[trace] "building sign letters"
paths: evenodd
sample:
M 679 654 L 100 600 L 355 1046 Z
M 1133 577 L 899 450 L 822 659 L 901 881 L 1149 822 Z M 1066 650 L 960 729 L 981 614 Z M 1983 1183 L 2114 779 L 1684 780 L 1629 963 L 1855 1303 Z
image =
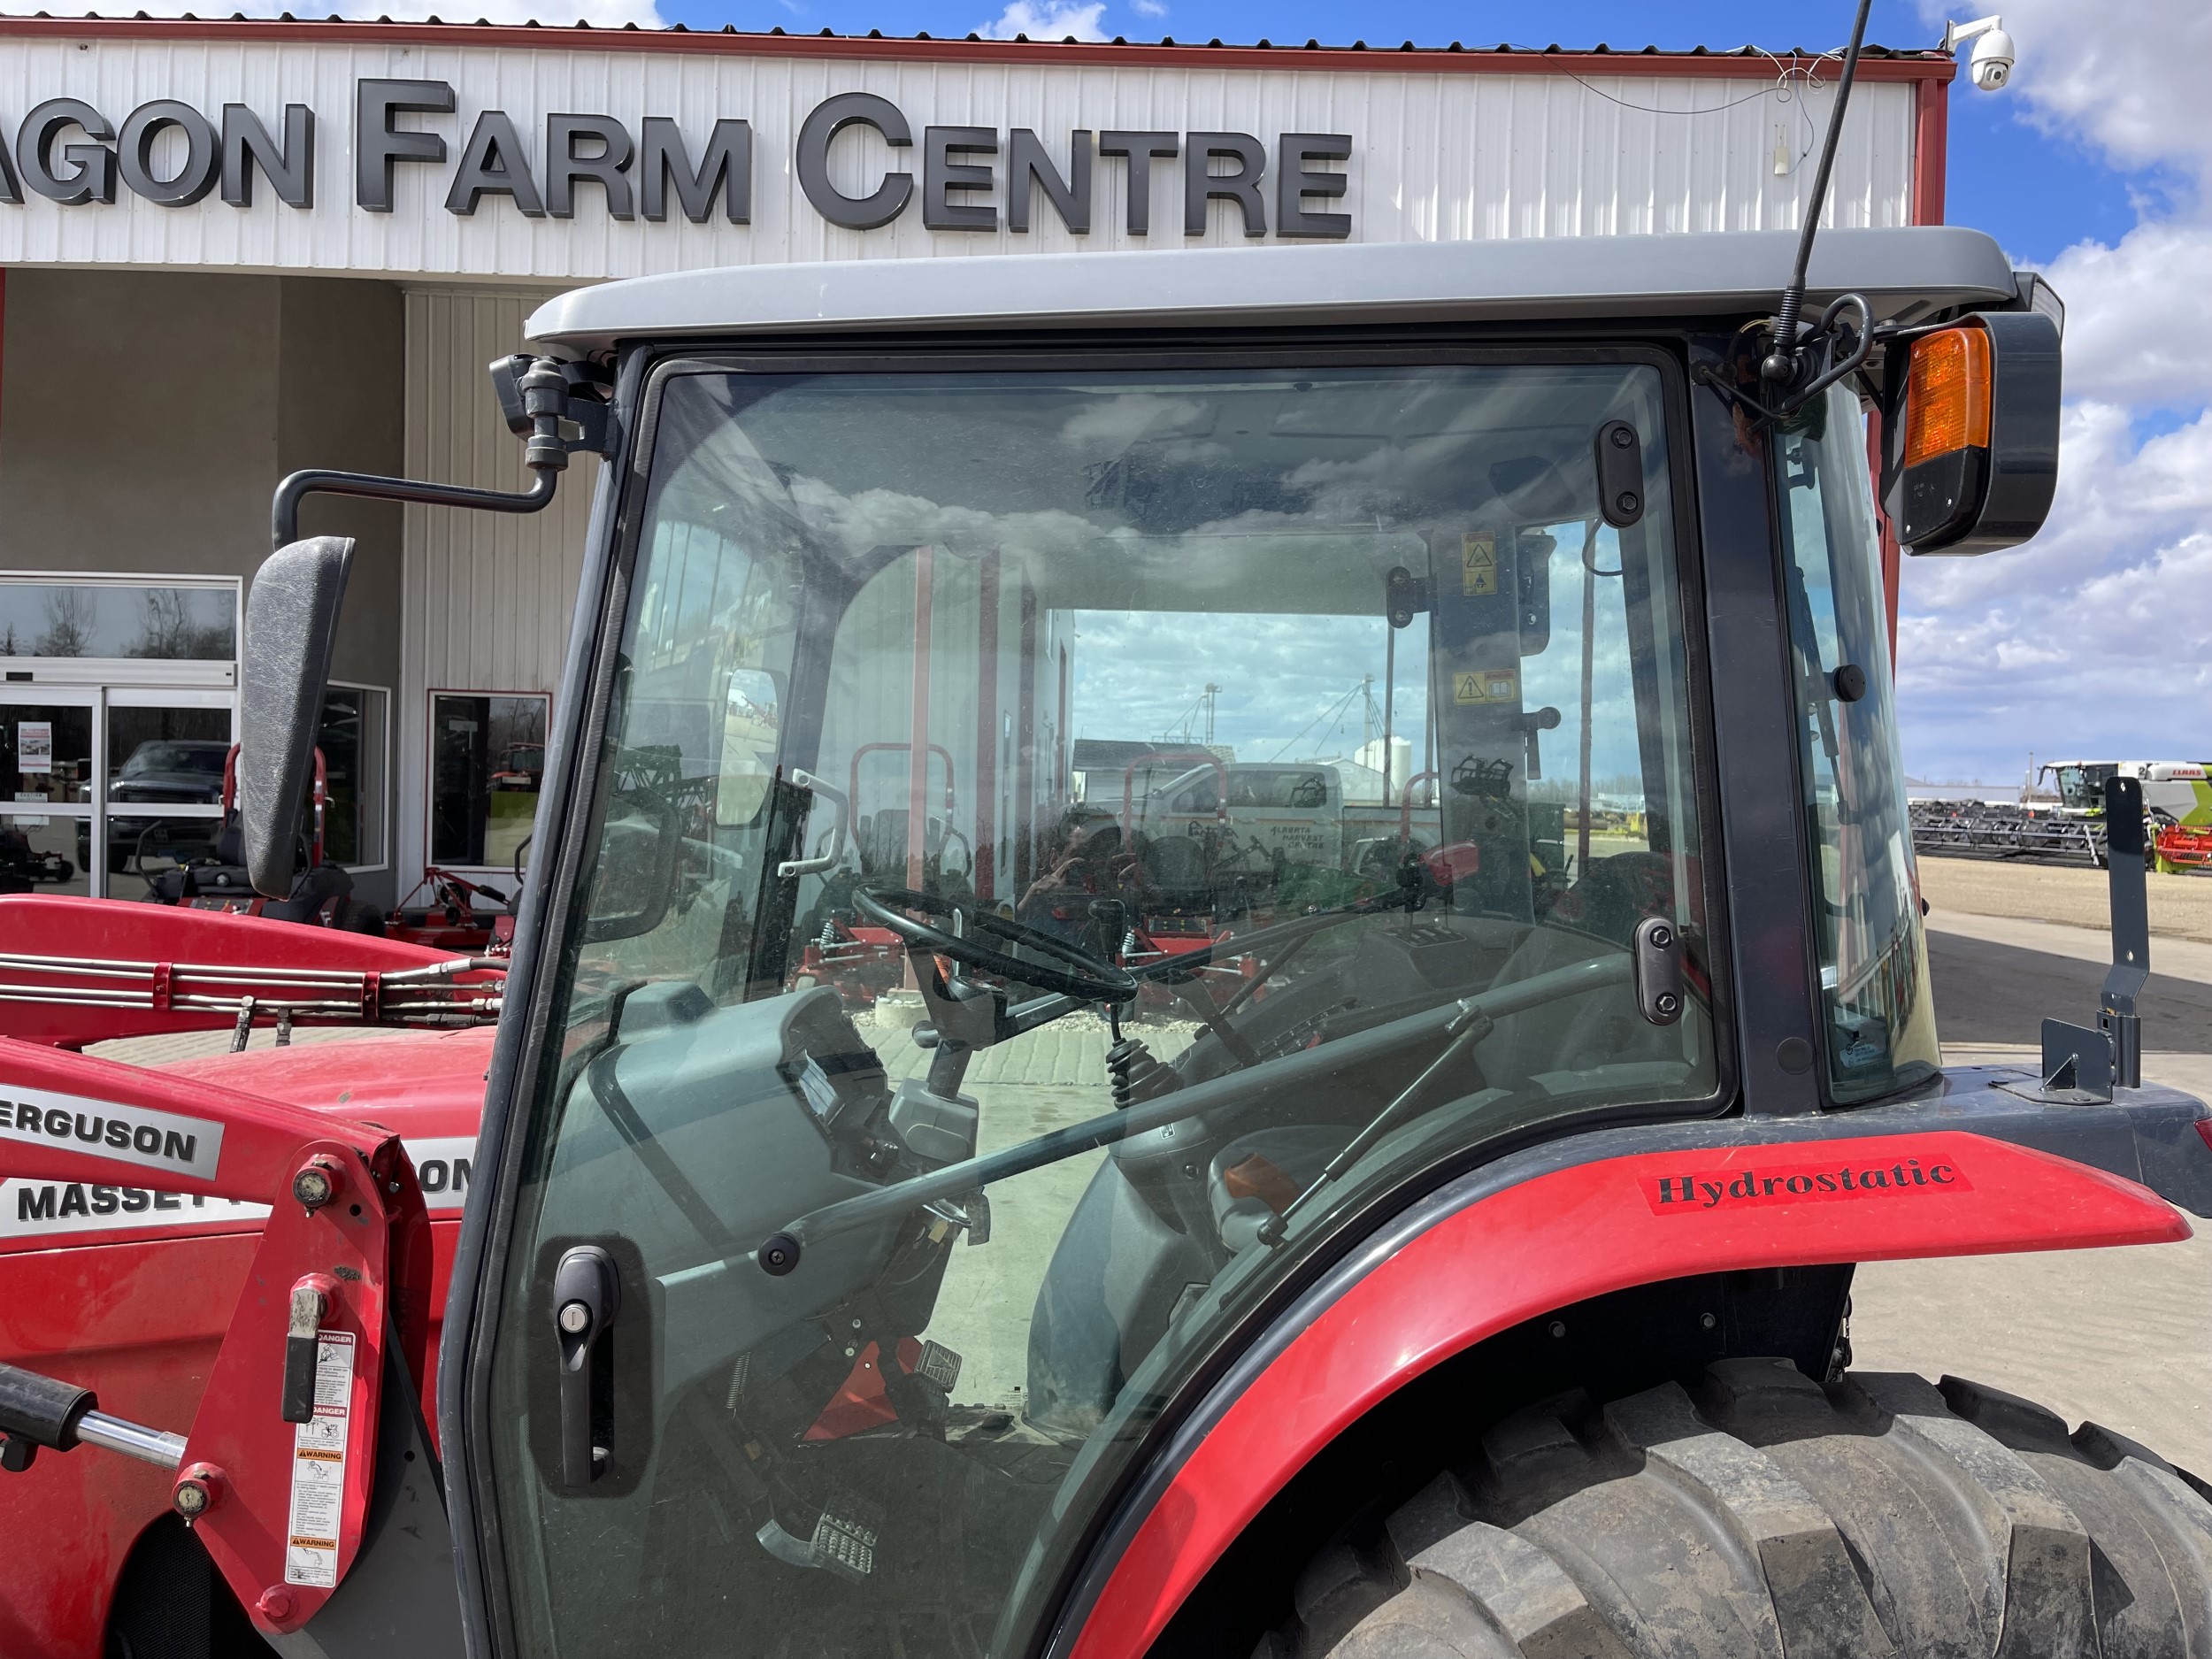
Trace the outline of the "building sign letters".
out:
M 1213 202 L 1225 202 L 1245 237 L 1347 239 L 1351 216 L 1332 208 L 1348 190 L 1349 135 L 1283 132 L 1271 147 L 1248 133 L 1072 129 L 1052 142 L 1029 128 L 914 125 L 894 102 L 874 94 L 846 91 L 829 97 L 809 112 L 792 143 L 791 165 L 807 201 L 829 224 L 864 232 L 916 213 L 930 231 L 1025 233 L 1048 212 L 1079 236 L 1108 212 L 1102 180 L 1120 174 L 1119 207 L 1129 235 L 1205 234 Z M 420 123 L 456 114 L 456 90 L 442 81 L 366 79 L 357 81 L 352 115 L 353 203 L 364 211 L 390 213 L 401 167 L 448 168 L 444 210 L 468 218 L 498 197 L 526 218 L 572 219 L 588 193 L 598 193 L 613 219 L 664 221 L 672 209 L 694 223 L 750 224 L 756 142 L 749 120 L 718 119 L 702 138 L 667 117 L 644 116 L 634 128 L 609 114 L 553 113 L 529 136 L 504 110 L 481 111 L 457 147 Z M 250 208 L 260 188 L 295 210 L 315 207 L 317 116 L 306 104 L 288 104 L 273 124 L 242 104 L 227 104 L 217 117 L 167 98 L 141 104 L 118 124 L 85 100 L 62 97 L 38 104 L 0 151 L 0 203 L 22 205 L 28 193 L 68 206 L 116 203 L 119 188 L 164 208 L 188 208 L 217 193 L 230 207 Z M 833 183 L 828 159 L 841 134 L 868 128 L 894 156 L 864 194 L 852 195 Z

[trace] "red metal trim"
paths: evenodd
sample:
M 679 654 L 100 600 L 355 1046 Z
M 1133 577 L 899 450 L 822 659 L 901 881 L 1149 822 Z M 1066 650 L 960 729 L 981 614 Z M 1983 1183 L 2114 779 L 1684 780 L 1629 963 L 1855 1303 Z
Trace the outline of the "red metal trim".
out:
M 70 40 L 140 39 L 270 42 L 287 44 L 371 43 L 570 51 L 576 50 L 1040 65 L 1118 64 L 1145 67 L 1272 68 L 1332 72 L 1595 75 L 1639 79 L 1673 76 L 1770 80 L 1783 67 L 1832 70 L 1833 62 L 1802 56 L 1694 52 L 1356 48 L 1116 42 L 936 40 L 588 27 L 255 19 L 0 18 L 0 36 Z M 1857 76 L 1866 81 L 1949 81 L 1956 65 L 1949 56 L 1909 52 L 1862 59 Z
M 1022 900 L 1037 874 L 1035 809 L 1037 803 L 1036 753 L 1038 640 L 1039 607 L 1034 585 L 1025 567 L 1020 578 L 1016 729 L 1015 900 Z
M 979 899 L 988 903 L 995 896 L 996 868 L 999 720 L 998 693 L 1001 551 L 995 548 L 982 554 L 978 565 L 978 718 L 975 793 L 976 802 L 973 887 Z
M 924 887 L 926 849 L 928 739 L 931 689 L 931 664 L 933 653 L 933 548 L 925 545 L 917 549 L 915 605 L 911 674 L 911 701 L 909 749 L 909 812 L 907 830 L 906 883 L 910 889 L 919 890 Z M 951 768 L 948 756 L 949 790 Z
M 1902 550 L 1881 498 L 1884 465 L 1884 421 L 1878 409 L 1870 412 L 1866 419 L 1868 459 L 1874 488 L 1874 506 L 1880 547 L 1880 562 L 1884 588 L 1889 659 L 1893 674 L 1897 658 L 1897 641 Z
M 1122 1553 L 1076 1640 L 1072 1659 L 1133 1659 L 1144 1652 L 1224 1549 L 1310 1458 L 1379 1402 L 1430 1368 L 1490 1335 L 1556 1308 L 1618 1289 L 1686 1275 L 1769 1267 L 2176 1241 L 2192 1236 L 2186 1219 L 2138 1184 L 2047 1154 L 1956 1131 L 1929 1133 L 1634 1156 L 1580 1165 L 1525 1181 L 1455 1214 L 1392 1254 L 1302 1330 L 1202 1439 Z M 1678 1211 L 1658 1187 L 1688 1179 L 1693 1197 Z M 1793 1177 L 1808 1182 L 1805 1197 L 1786 1190 Z M 1860 1172 L 1847 1193 L 1836 1172 Z M 1707 1204 L 1708 1182 L 1720 1185 L 1721 1197 Z
M 1947 159 L 1947 116 L 1949 85 L 1956 66 L 1949 58 L 1944 60 L 1953 73 L 1921 78 L 1916 88 L 1915 150 L 1912 180 L 1912 224 L 1937 226 L 1945 222 Z

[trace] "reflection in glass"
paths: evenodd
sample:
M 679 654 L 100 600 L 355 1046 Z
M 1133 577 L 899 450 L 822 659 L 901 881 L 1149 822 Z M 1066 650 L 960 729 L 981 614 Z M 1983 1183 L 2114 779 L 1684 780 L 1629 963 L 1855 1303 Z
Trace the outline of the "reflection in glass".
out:
M 226 662 L 235 657 L 237 589 L 233 587 L 44 583 L 0 581 L 0 657 Z
M 432 697 L 431 862 L 441 865 L 508 868 L 531 831 L 544 767 L 547 700 L 541 696 L 439 693 Z
M 107 711 L 108 798 L 111 805 L 190 803 L 219 806 L 231 736 L 231 713 L 227 708 L 111 707 Z
M 0 784 L 12 801 L 89 804 L 93 797 L 92 748 L 93 710 L 81 705 L 0 702 Z
M 326 861 L 348 866 L 372 866 L 383 863 L 384 792 L 387 693 L 372 688 L 333 686 L 326 688 L 318 741 L 326 766 L 325 842 Z
M 111 814 L 107 821 L 110 859 L 106 897 L 137 901 L 150 897 L 159 877 L 184 864 L 201 866 L 236 862 L 239 849 L 232 846 L 230 859 L 223 857 L 223 826 L 219 817 L 204 816 L 155 818 Z

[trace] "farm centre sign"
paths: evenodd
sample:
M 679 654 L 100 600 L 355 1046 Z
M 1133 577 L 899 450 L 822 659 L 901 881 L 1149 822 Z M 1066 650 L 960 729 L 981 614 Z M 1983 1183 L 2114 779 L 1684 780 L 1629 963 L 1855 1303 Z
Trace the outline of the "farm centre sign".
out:
M 1267 143 L 1248 132 L 1074 129 L 1042 135 L 1032 127 L 915 124 L 890 97 L 849 90 L 818 102 L 791 139 L 791 168 L 806 201 L 826 223 L 849 230 L 876 230 L 913 213 L 930 232 L 1025 233 L 1047 212 L 1071 234 L 1086 235 L 1104 212 L 1100 175 L 1119 167 L 1119 221 L 1129 236 L 1206 234 L 1213 202 L 1226 202 L 1245 238 L 1347 239 L 1353 219 L 1337 205 L 1349 190 L 1350 134 L 1281 132 Z M 442 168 L 444 211 L 467 219 L 499 199 L 527 219 L 573 219 L 587 195 L 598 195 L 615 220 L 752 223 L 756 141 L 749 119 L 726 117 L 687 135 L 673 118 L 647 115 L 634 125 L 603 113 L 551 112 L 530 132 L 502 108 L 482 109 L 457 148 L 421 122 L 457 111 L 456 88 L 442 79 L 359 79 L 350 111 L 353 205 L 371 213 L 391 213 L 401 168 Z M 118 121 L 83 98 L 56 96 L 32 108 L 0 156 L 0 203 L 24 205 L 27 194 L 69 207 L 114 204 L 123 190 L 163 208 L 188 208 L 216 194 L 231 207 L 251 208 L 260 189 L 294 210 L 314 210 L 319 114 L 306 104 L 288 103 L 274 121 L 236 102 L 213 113 L 168 97 L 142 103 Z M 833 147 L 873 141 L 884 157 L 857 188 L 832 176 Z

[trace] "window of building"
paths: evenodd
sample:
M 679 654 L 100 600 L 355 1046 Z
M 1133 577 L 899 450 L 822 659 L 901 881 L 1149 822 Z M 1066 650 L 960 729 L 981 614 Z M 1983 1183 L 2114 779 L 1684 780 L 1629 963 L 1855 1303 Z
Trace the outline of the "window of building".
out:
M 232 683 L 239 631 L 240 584 L 234 579 L 104 578 L 33 573 L 0 579 L 0 660 L 23 664 L 43 682 L 128 679 L 143 683 Z
M 509 869 L 532 830 L 543 772 L 549 699 L 541 694 L 488 692 L 434 692 L 431 696 L 430 862 L 444 867 Z
M 386 864 L 386 770 L 388 736 L 388 692 L 382 688 L 334 683 L 326 689 L 318 741 L 326 766 L 325 848 L 326 860 L 357 871 L 382 868 Z

